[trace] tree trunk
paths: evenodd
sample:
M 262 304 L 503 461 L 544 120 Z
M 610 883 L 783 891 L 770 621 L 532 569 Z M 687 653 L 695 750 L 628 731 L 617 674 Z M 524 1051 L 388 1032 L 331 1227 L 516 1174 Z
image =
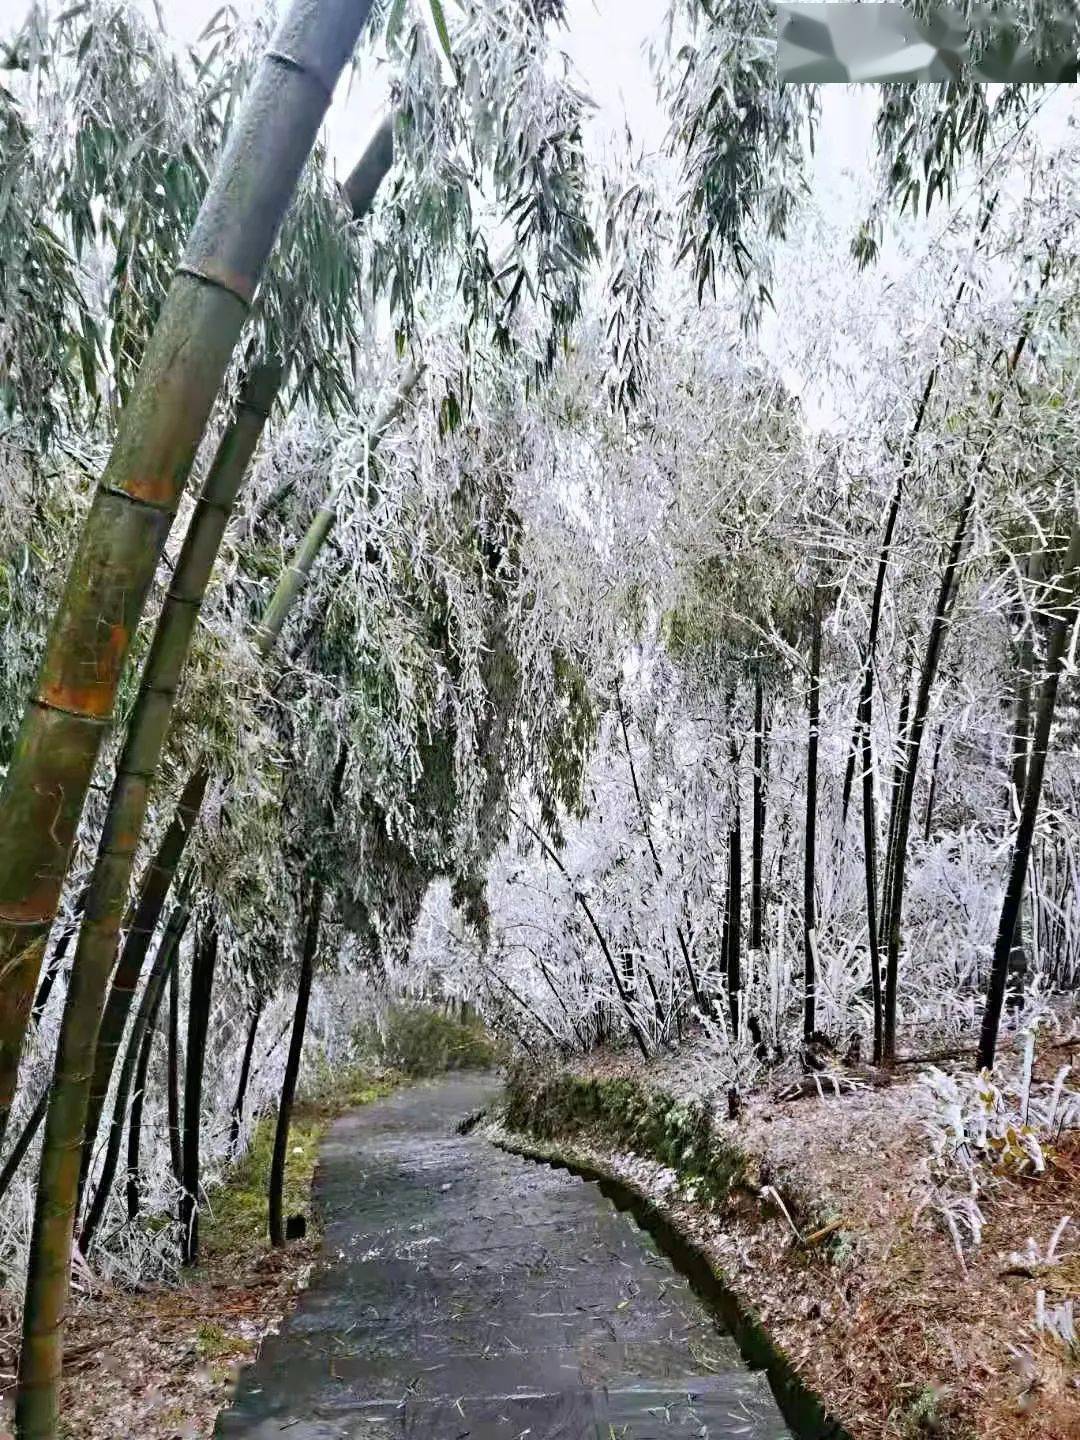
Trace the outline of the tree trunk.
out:
M 887 513 L 875 582 L 862 669 L 855 727 L 846 765 L 842 802 L 842 825 L 846 822 L 853 780 L 854 766 L 861 752 L 861 735 L 870 729 L 872 720 L 873 666 L 879 632 L 884 591 L 905 482 L 913 464 L 916 445 L 940 371 L 939 359 L 928 373 L 901 459 L 896 485 Z M 969 283 L 969 276 L 965 274 L 958 286 L 949 308 L 942 331 L 942 344 Z M 976 252 L 991 220 L 997 199 L 996 192 L 986 204 L 976 233 L 974 247 Z
M 939 765 L 944 733 L 944 723 L 938 726 L 931 766 L 930 785 L 927 800 L 924 823 L 924 842 L 930 842 L 938 781 Z
M 103 1109 L 134 993 L 149 949 L 190 836 L 196 824 L 209 778 L 209 770 L 203 765 L 191 773 L 156 854 L 144 876 L 120 959 L 114 974 L 100 1024 L 89 1091 L 79 1181 L 80 1202 L 86 1184 Z M 95 962 L 93 973 L 107 977 L 105 948 L 84 950 L 81 935 L 75 963 L 90 954 Z
M 1066 660 L 1069 638 L 1080 607 L 1080 518 L 1074 518 L 1060 589 L 1063 598 L 1054 619 L 1047 650 L 1046 673 L 1039 694 L 1018 829 L 994 949 L 976 1063 L 978 1069 L 992 1069 L 1008 976 L 1009 963 L 1020 913 L 1040 801 L 1061 673 Z
M 217 920 L 211 917 L 198 937 L 194 948 L 189 1001 L 183 1120 L 183 1150 L 182 1187 L 179 1211 L 183 1266 L 190 1267 L 198 1263 L 199 1247 L 200 1121 L 205 1058 L 214 977 L 218 948 Z
M 629 738 L 627 723 L 619 685 L 617 680 L 615 688 L 617 706 L 626 754 L 641 825 L 650 853 L 656 877 L 663 880 L 664 873 L 653 838 L 647 812 L 639 786 Z M 711 1004 L 701 991 L 690 953 L 689 945 L 684 928 L 676 920 L 675 925 L 676 935 L 695 1005 L 699 1013 L 707 1016 L 712 1014 Z
M 767 723 L 764 716 L 763 683 L 759 673 L 755 681 L 753 814 L 750 920 L 750 950 L 759 952 L 763 946 L 764 924 L 763 869 L 766 814 L 765 785 L 765 760 L 767 740 Z
M 816 830 L 817 824 L 821 649 L 822 641 L 822 607 L 820 597 L 815 593 L 813 600 L 812 632 L 808 700 L 808 728 L 806 810 L 804 857 L 803 913 L 804 927 L 804 1037 L 811 1040 L 816 1028 L 816 977 L 815 952 L 817 923 L 816 908 Z
M 255 1002 L 252 1008 L 239 1075 L 237 1090 L 232 1110 L 230 1125 L 230 1152 L 235 1153 L 238 1148 L 253 1054 L 259 1025 L 265 1005 L 264 999 L 260 996 Z
M 890 782 L 890 810 L 886 843 L 884 889 L 879 915 L 879 948 L 885 945 L 891 903 L 893 866 L 895 859 L 895 842 L 898 819 L 899 801 L 902 789 L 903 767 L 907 744 L 910 719 L 911 653 L 909 648 L 908 659 L 900 700 L 897 724 L 897 742 L 894 753 L 892 774 Z
M 8 1112 L 42 954 L 58 903 L 92 773 L 111 720 L 119 680 L 205 426 L 279 228 L 324 117 L 336 79 L 350 55 L 370 7 L 364 0 L 294 0 L 237 116 L 146 350 L 80 539 L 0 795 L 0 971 L 6 976 L 0 1007 L 0 1128 Z M 61 1323 L 66 1302 L 69 1243 L 51 1241 L 74 1216 L 74 1184 L 70 1203 L 46 1186 L 50 1222 L 39 1231 L 46 1255 L 31 1259 L 16 1425 L 24 1440 L 56 1435 Z M 62 1102 L 66 1129 L 85 1117 L 85 1093 Z M 92 1039 L 99 1017 L 90 1013 L 86 1023 Z M 60 1146 L 69 1155 L 73 1140 L 66 1132 Z M 37 1276 L 50 1276 L 40 1296 Z
M 306 1026 L 307 1014 L 320 930 L 324 895 L 322 883 L 316 879 L 311 885 L 293 1024 L 278 1111 L 269 1183 L 269 1236 L 272 1245 L 279 1248 L 285 1245 L 283 1206 L 284 1175 L 292 1110 Z
M 142 1052 L 144 1037 L 151 1038 L 169 969 L 173 962 L 190 913 L 186 893 L 179 901 L 160 944 L 139 1005 L 118 1079 L 105 1156 L 94 1196 L 78 1241 L 83 1254 L 88 1256 L 106 1207 L 120 1159 L 128 1102 L 134 1082 L 136 1094 L 141 1095 L 141 1083 L 135 1076 Z M 148 1063 L 150 1044 L 146 1045 Z
M 742 887 L 741 824 L 741 806 L 738 793 L 738 776 L 736 772 L 735 815 L 729 838 L 729 858 L 727 924 L 728 944 L 726 959 L 726 969 L 729 1007 L 733 1034 L 737 1039 L 739 1032 L 739 1004 L 741 985 L 741 909 Z
M 183 1186 L 183 1172 L 181 1122 L 179 1096 L 179 1048 L 180 964 L 178 955 L 177 962 L 169 971 L 168 980 L 167 1051 L 166 1078 L 168 1129 L 171 1166 L 177 1186 Z
M 4 1197 L 36 1135 L 45 1116 L 48 1102 L 48 1088 L 46 1085 L 22 1129 L 0 1174 L 0 1201 Z
M 873 1058 L 875 1064 L 880 1063 L 883 1046 L 883 1012 L 877 906 L 877 825 L 874 784 L 872 739 L 868 728 L 861 732 L 862 753 L 861 757 L 864 860 L 868 937 L 873 1013 Z
M 174 977 L 178 977 L 180 945 L 190 917 L 190 909 L 186 903 L 181 903 L 174 908 L 161 943 L 168 951 L 162 983 L 144 1034 L 134 1081 L 134 1093 L 129 1124 L 127 1162 L 126 1198 L 129 1219 L 135 1219 L 139 1213 L 140 1201 L 139 1179 L 142 1118 L 144 1106 L 148 1071 L 157 1025 L 157 1015 L 167 987 L 171 993 Z
M 1032 636 L 1029 631 L 1022 636 L 1019 647 L 1017 685 L 1014 712 L 1014 728 L 1010 761 L 1010 798 L 1013 815 L 1018 819 L 1022 813 L 1023 800 L 1026 783 L 1032 719 L 1031 711 L 1034 680 L 1035 652 Z M 1025 932 L 1025 902 L 1022 898 L 1017 917 L 1017 926 L 1014 938 L 1011 966 L 1015 972 L 1027 973 L 1027 946 Z
M 884 1011 L 883 1061 L 890 1065 L 895 1058 L 899 958 L 908 843 L 918 765 L 932 691 L 948 625 L 957 575 L 977 490 L 974 478 L 964 497 L 957 518 L 922 664 L 918 688 L 904 744 L 890 880 L 890 905 L 887 934 L 886 975 Z

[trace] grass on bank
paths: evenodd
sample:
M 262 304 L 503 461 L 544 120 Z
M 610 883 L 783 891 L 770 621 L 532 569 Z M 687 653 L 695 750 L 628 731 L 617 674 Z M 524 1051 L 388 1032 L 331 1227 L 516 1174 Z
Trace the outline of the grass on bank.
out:
M 323 1060 L 315 1065 L 293 1110 L 287 1155 L 283 1204 L 283 1214 L 305 1213 L 311 1235 L 310 1193 L 321 1140 L 333 1118 L 385 1096 L 402 1083 L 463 1069 L 489 1069 L 504 1058 L 491 1034 L 472 1013 L 450 1014 L 440 1009 L 411 1002 L 389 1005 L 380 1016 L 357 1027 L 352 1040 L 357 1062 L 342 1069 Z M 277 1115 L 271 1112 L 258 1119 L 248 1148 L 229 1170 L 220 1186 L 212 1191 L 203 1227 L 203 1241 L 208 1264 L 265 1249 L 268 1225 L 268 1185 Z
M 480 1020 L 468 1010 L 455 1014 L 420 1004 L 402 1002 L 389 1006 L 379 1017 L 366 1021 L 355 1029 L 353 1037 L 357 1055 L 411 1078 L 427 1078 L 456 1070 L 489 1069 L 504 1062 L 506 1054 Z
M 392 1072 L 376 1073 L 358 1065 L 334 1076 L 329 1066 L 317 1070 L 314 1081 L 294 1107 L 290 1128 L 284 1181 L 283 1212 L 286 1216 L 298 1213 L 306 1214 L 310 1239 L 313 1218 L 310 1212 L 311 1188 L 321 1142 L 331 1122 L 338 1116 L 389 1094 L 404 1078 Z M 276 1112 L 259 1117 L 247 1149 L 229 1169 L 222 1184 L 211 1193 L 202 1233 L 207 1263 L 243 1256 L 266 1248 L 268 1229 L 268 1187 L 276 1127 Z

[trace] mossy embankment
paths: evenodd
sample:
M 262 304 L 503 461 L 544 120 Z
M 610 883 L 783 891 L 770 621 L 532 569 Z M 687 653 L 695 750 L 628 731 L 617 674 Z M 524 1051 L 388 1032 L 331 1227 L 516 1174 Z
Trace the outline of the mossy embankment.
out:
M 627 1153 L 650 1162 L 660 1174 L 670 1176 L 685 1204 L 700 1204 L 727 1214 L 760 1203 L 752 1184 L 753 1163 L 740 1146 L 716 1134 L 711 1106 L 626 1077 L 602 1078 L 564 1072 L 548 1077 L 520 1070 L 510 1077 L 505 1104 L 491 1132 L 506 1148 L 593 1179 L 618 1207 L 630 1211 L 698 1292 L 717 1311 L 751 1367 L 765 1369 L 784 1415 L 799 1440 L 851 1440 L 844 1429 L 802 1380 L 751 1307 L 716 1268 L 699 1236 L 677 1222 L 662 1198 L 667 1186 L 657 1187 L 626 1163 Z
M 1069 1154 L 1038 1188 L 1010 1185 L 985 1207 L 984 1243 L 962 1265 L 944 1228 L 919 1208 L 927 1183 L 925 1148 L 909 1079 L 885 1089 L 784 1103 L 762 1092 L 745 1097 L 737 1116 L 729 1118 L 726 1097 L 680 1092 L 678 1067 L 648 1067 L 626 1057 L 598 1056 L 575 1067 L 544 1072 L 526 1067 L 511 1074 L 504 1103 L 489 1125 L 490 1137 L 512 1149 L 600 1180 L 617 1204 L 626 1204 L 718 1308 L 752 1364 L 765 1365 L 797 1434 L 847 1433 L 854 1440 L 1053 1440 L 1080 1434 L 1080 1399 L 1075 1358 L 1033 1330 L 1034 1283 L 1003 1273 L 1016 1231 L 1018 1205 L 1025 1207 L 1023 1223 L 1038 1235 L 1076 1203 Z

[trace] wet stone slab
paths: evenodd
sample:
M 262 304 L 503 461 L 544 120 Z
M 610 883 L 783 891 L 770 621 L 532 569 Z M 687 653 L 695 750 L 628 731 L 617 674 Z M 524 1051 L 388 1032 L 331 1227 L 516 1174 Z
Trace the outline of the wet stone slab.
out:
M 399 1092 L 338 1121 L 325 1143 L 315 1191 L 326 1234 L 323 1262 L 299 1305 L 245 1373 L 233 1406 L 219 1417 L 216 1440 L 575 1440 L 638 1440 L 683 1436 L 709 1440 L 788 1440 L 789 1435 L 764 1376 L 746 1370 L 732 1341 L 643 1232 L 587 1181 L 501 1153 L 479 1136 L 456 1136 L 455 1125 L 497 1093 L 497 1083 L 485 1077 L 457 1077 Z

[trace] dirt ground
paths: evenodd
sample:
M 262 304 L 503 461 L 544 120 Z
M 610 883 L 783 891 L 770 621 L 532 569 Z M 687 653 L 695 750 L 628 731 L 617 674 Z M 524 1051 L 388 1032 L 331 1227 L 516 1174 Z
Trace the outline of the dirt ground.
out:
M 212 1433 L 217 1413 L 231 1394 L 240 1367 L 252 1357 L 262 1337 L 279 1322 L 309 1272 L 315 1247 L 305 1242 L 280 1253 L 264 1253 L 237 1268 L 224 1257 L 207 1265 L 206 1274 L 177 1286 L 151 1287 L 139 1293 L 101 1286 L 75 1300 L 65 1351 L 65 1378 L 62 1395 L 62 1435 L 73 1440 L 206 1440 Z M 5 1384 L 13 1380 L 16 1335 L 5 1327 L 0 1354 Z M 1 1429 L 0 1440 L 11 1440 Z
M 307 1280 L 319 1242 L 315 1233 L 281 1251 L 269 1250 L 266 1239 L 266 1185 L 274 1128 L 271 1116 L 259 1124 L 251 1148 L 221 1187 L 214 1189 L 203 1223 L 203 1263 L 177 1281 L 133 1288 L 107 1284 L 86 1275 L 73 1294 L 65 1340 L 60 1433 L 64 1440 L 210 1440 L 217 1414 L 232 1393 L 240 1368 L 252 1358 L 264 1336 L 274 1330 Z M 319 1145 L 331 1114 L 316 1107 L 298 1107 L 291 1133 L 284 1194 L 286 1213 L 307 1212 Z M 18 1296 L 5 1293 L 0 1299 L 0 1440 L 10 1440 L 11 1391 L 15 1378 L 18 1341 Z
M 612 1175 L 657 1202 L 676 1227 L 699 1244 L 745 1306 L 757 1316 L 803 1378 L 856 1440 L 1080 1440 L 1080 1353 L 1035 1326 L 1037 1290 L 1042 1289 L 1049 1303 L 1080 1297 L 1080 1224 L 1067 1226 L 1051 1270 L 1016 1265 L 1029 1237 L 1043 1248 L 1065 1215 L 1080 1223 L 1080 1132 L 1062 1134 L 1040 1177 L 993 1176 L 980 1202 L 985 1221 L 981 1244 L 960 1258 L 944 1226 L 918 1207 L 928 1184 L 928 1150 L 913 1092 L 917 1077 L 908 1069 L 890 1087 L 781 1102 L 774 1091 L 749 1096 L 736 1120 L 717 1118 L 713 1131 L 748 1154 L 751 1174 L 721 1213 L 681 1197 L 674 1172 L 646 1158 L 615 1150 L 593 1131 L 556 1144 L 560 1154 Z M 579 1073 L 630 1076 L 675 1093 L 689 1068 L 684 1057 L 647 1068 L 630 1057 L 599 1056 Z M 828 1236 L 811 1245 L 797 1242 L 792 1225 L 806 1238 L 812 1227 L 828 1227 Z M 1053 1067 L 1080 1055 L 1080 1042 L 1053 1057 Z M 792 1219 L 784 1211 L 765 1187 L 775 1187 Z

